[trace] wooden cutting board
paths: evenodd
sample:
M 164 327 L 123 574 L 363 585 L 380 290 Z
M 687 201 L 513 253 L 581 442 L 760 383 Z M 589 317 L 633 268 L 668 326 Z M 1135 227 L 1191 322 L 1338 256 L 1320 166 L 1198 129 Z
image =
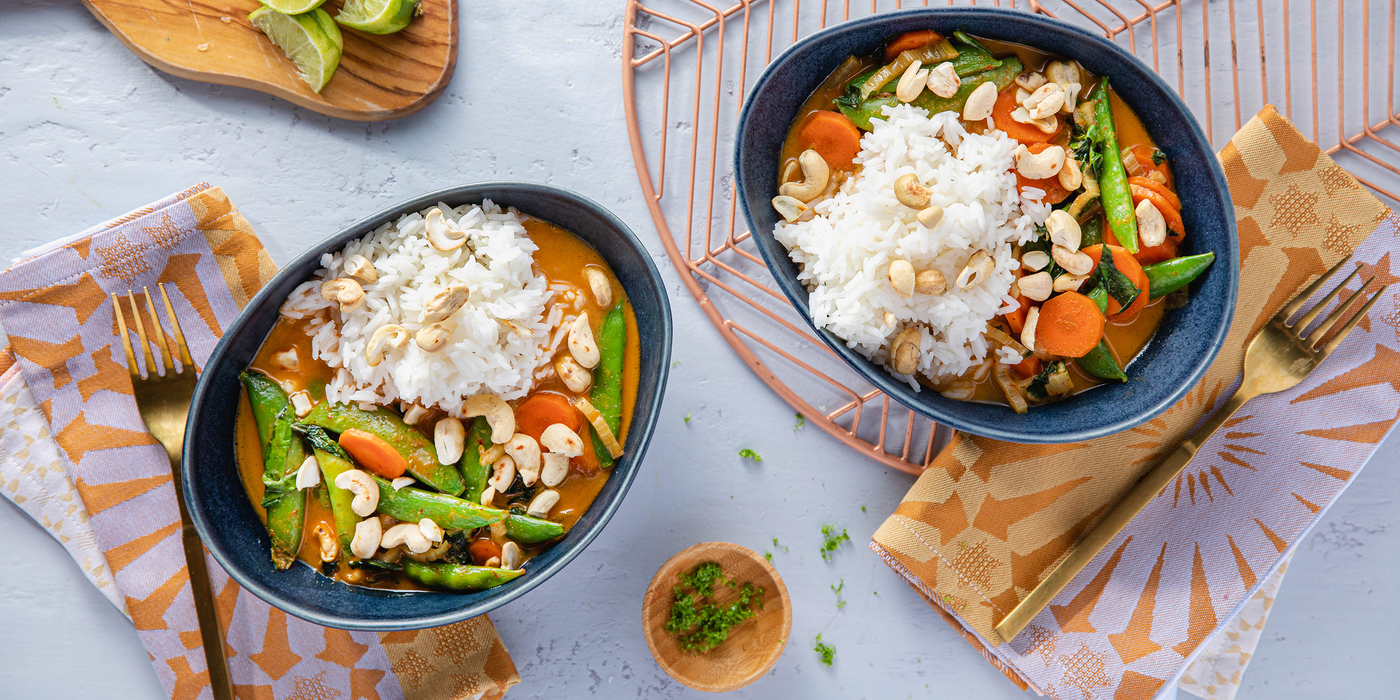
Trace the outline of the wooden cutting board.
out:
M 299 76 L 295 67 L 273 43 L 247 20 L 247 14 L 261 6 L 254 0 L 82 0 L 89 10 L 138 57 L 162 71 L 192 80 L 244 87 L 271 94 L 323 114 L 348 120 L 379 121 L 412 115 L 434 101 L 447 86 L 455 67 L 458 37 L 457 0 L 421 0 L 422 15 L 397 34 L 377 36 L 342 27 L 344 52 L 336 73 L 318 96 Z M 339 11 L 342 0 L 332 0 L 321 6 L 333 16 Z

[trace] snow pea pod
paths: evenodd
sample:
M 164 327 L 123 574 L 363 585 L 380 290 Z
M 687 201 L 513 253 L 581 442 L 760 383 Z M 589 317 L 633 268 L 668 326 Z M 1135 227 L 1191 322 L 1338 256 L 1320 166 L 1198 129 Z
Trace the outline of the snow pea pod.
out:
M 454 496 L 463 493 L 465 486 L 457 466 L 440 464 L 433 442 L 420 431 L 404 423 L 399 415 L 381 406 L 372 411 L 364 411 L 354 406 L 322 400 L 301 422 L 323 427 L 338 434 L 352 428 L 367 431 L 382 439 L 391 446 L 408 462 L 408 473 L 437 490 Z
M 483 567 L 451 564 L 439 562 L 422 563 L 406 558 L 402 561 L 403 573 L 412 580 L 427 587 L 459 591 L 469 591 L 490 589 L 520 577 L 525 573 L 523 569 L 509 570 L 491 567 Z
M 1110 227 L 1122 247 L 1135 254 L 1139 251 L 1136 216 L 1133 203 L 1120 153 L 1111 109 L 1108 78 L 1104 76 L 1100 81 L 1094 111 L 1102 157 L 1098 181 L 1101 202 Z
M 432 492 L 409 486 L 395 490 L 389 481 L 378 476 L 371 475 L 379 487 L 380 492 L 377 510 L 401 521 L 415 523 L 424 518 L 429 518 L 445 530 L 470 530 L 506 519 L 507 512 L 488 507 L 450 495 Z
M 1024 66 L 1019 59 L 1013 56 L 1001 60 L 999 65 L 983 71 L 962 76 L 960 88 L 952 97 L 943 98 L 928 90 L 921 93 L 912 104 L 926 109 L 932 114 L 947 111 L 961 112 L 966 101 L 973 91 L 983 83 L 992 81 L 999 93 L 1013 83 L 1016 76 L 1022 72 Z
M 239 375 L 248 395 L 259 437 L 264 460 L 262 480 L 264 492 L 261 504 L 266 512 L 266 526 L 270 541 L 270 555 L 276 569 L 285 570 L 295 561 L 301 542 L 305 509 L 305 494 L 295 487 L 296 473 L 305 457 L 304 445 L 292 430 L 291 409 L 287 395 L 277 383 L 260 373 L 244 372 Z
M 491 465 L 482 463 L 480 448 L 491 446 L 490 436 L 492 431 L 485 417 L 477 416 L 468 429 L 463 455 L 458 465 L 464 479 L 466 488 L 462 498 L 471 502 L 479 502 L 491 472 Z
M 1150 298 L 1155 299 L 1165 296 L 1184 287 L 1196 279 L 1212 265 L 1216 256 L 1212 251 L 1202 254 L 1176 258 L 1151 265 L 1144 268 L 1149 280 Z
M 1085 355 L 1075 360 L 1079 367 L 1087 373 L 1098 378 L 1126 382 L 1127 377 L 1114 358 L 1105 341 L 1101 340 L 1097 346 Z
M 618 442 L 622 442 L 621 423 L 623 366 L 626 343 L 626 327 L 623 304 L 616 304 L 604 317 L 597 334 L 600 360 L 594 371 L 594 383 L 588 400 L 599 411 Z M 598 457 L 601 469 L 611 469 L 615 461 L 594 431 L 590 429 L 595 453 Z
M 507 514 L 506 529 L 507 536 L 511 539 L 524 544 L 537 544 L 564 535 L 564 529 L 562 524 L 525 515 Z
M 1096 304 L 1101 313 L 1107 313 L 1107 302 L 1108 296 L 1106 291 L 1102 286 L 1098 286 L 1085 295 Z
M 311 425 L 300 425 L 296 427 L 311 444 L 323 477 L 322 482 L 327 490 L 336 531 L 342 553 L 347 553 L 357 524 L 361 518 L 352 510 L 353 493 L 334 484 L 335 478 L 344 472 L 355 468 L 352 459 L 336 441 L 329 436 L 322 427 Z

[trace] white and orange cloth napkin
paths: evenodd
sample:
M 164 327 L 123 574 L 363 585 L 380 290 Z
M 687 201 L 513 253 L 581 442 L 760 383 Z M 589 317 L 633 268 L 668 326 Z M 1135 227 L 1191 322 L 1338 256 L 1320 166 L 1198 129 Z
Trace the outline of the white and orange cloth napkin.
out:
M 1059 445 L 1017 445 L 961 434 L 933 463 L 873 537 L 872 547 L 998 668 L 1016 683 L 1061 700 L 1151 698 L 1170 682 L 1209 697 L 1230 698 L 1253 648 L 1269 604 L 1288 556 L 1369 459 L 1400 413 L 1400 286 L 1392 287 L 1338 350 L 1295 389 L 1251 400 L 1202 447 L 1192 464 L 1140 514 L 1012 644 L 1004 643 L 992 628 L 1052 569 L 1081 536 L 1157 461 L 1176 447 L 1238 384 L 1247 342 L 1286 301 L 1349 252 L 1364 266 L 1359 280 L 1400 281 L 1400 219 L 1268 106 L 1219 153 L 1235 207 L 1242 267 L 1237 311 L 1224 347 L 1203 380 L 1180 403 L 1142 426 L 1090 442 Z M 1213 636 L 1218 643 L 1198 655 Z
M 144 428 L 135 405 L 109 295 L 165 283 L 196 363 L 202 365 L 224 329 L 277 268 L 251 229 L 220 188 L 203 184 L 33 252 L 0 275 L 0 320 L 12 346 L 0 361 L 0 491 L 31 515 L 63 544 L 91 581 L 132 621 L 171 700 L 209 697 L 206 668 L 181 545 L 174 483 L 166 455 Z M 209 558 L 235 691 L 239 698 L 452 699 L 501 697 L 520 677 L 488 617 L 421 631 L 378 633 L 328 629 L 291 617 L 242 590 Z

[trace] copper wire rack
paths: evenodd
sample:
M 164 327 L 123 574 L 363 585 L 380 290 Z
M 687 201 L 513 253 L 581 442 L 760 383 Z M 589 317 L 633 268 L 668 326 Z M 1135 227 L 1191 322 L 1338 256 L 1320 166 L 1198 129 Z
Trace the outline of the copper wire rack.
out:
M 694 300 L 744 362 L 807 421 L 887 466 L 917 475 L 952 433 L 893 400 L 863 380 L 820 341 L 775 286 L 738 212 L 731 167 L 735 123 L 747 91 L 773 57 L 805 35 L 840 21 L 905 7 L 944 5 L 940 2 L 780 0 L 712 4 L 695 0 L 628 0 L 623 48 L 623 87 L 628 129 L 639 180 L 664 247 Z M 1052 16 L 1102 34 L 1139 57 L 1177 88 L 1218 150 L 1253 113 L 1271 103 L 1360 181 L 1393 206 L 1400 200 L 1400 117 L 1395 104 L 1397 3 L 1237 0 L 1151 2 L 1144 0 L 949 2 L 945 4 L 1002 6 Z

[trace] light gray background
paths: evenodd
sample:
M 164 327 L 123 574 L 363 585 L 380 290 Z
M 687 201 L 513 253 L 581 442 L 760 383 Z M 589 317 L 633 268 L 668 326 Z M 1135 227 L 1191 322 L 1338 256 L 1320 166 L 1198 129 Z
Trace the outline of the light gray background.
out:
M 685 291 L 663 252 L 641 197 L 626 136 L 621 83 L 622 2 L 464 2 L 457 73 L 442 99 L 415 117 L 384 124 L 351 123 L 324 117 L 259 93 L 187 81 L 156 72 L 134 57 L 76 2 L 10 2 L 0 14 L 0 260 L 205 180 L 224 187 L 279 262 L 354 219 L 427 190 L 491 177 L 539 180 L 578 190 L 610 207 L 646 241 L 668 282 L 676 319 L 675 365 L 660 424 L 643 471 L 609 528 L 560 576 L 492 616 L 525 679 L 510 697 L 700 697 L 670 680 L 649 657 L 639 625 L 640 600 L 651 575 L 670 554 L 695 542 L 721 539 L 768 551 L 774 536 L 791 549 L 774 555 L 794 601 L 793 639 L 772 676 L 735 695 L 742 697 L 1016 697 L 1022 694 L 987 664 L 864 546 L 913 481 L 911 477 L 874 465 L 815 429 L 793 430 L 793 413 L 737 360 Z M 1388 534 L 1400 517 L 1400 489 L 1394 475 L 1400 439 L 1392 439 L 1302 546 L 1291 566 L 1241 698 L 1394 697 L 1400 670 L 1391 653 L 1400 610 L 1394 591 L 1400 556 Z M 162 698 L 163 692 L 129 623 L 89 585 L 65 551 L 19 509 L 5 501 L 0 518 L 0 698 Z M 818 556 L 819 526 L 829 521 L 849 529 L 852 539 L 828 564 Z M 838 649 L 834 667 L 822 668 L 810 648 L 817 632 Z M 762 464 L 744 463 L 734 455 L 741 446 L 762 452 Z M 848 605 L 838 611 L 830 585 L 841 580 Z

